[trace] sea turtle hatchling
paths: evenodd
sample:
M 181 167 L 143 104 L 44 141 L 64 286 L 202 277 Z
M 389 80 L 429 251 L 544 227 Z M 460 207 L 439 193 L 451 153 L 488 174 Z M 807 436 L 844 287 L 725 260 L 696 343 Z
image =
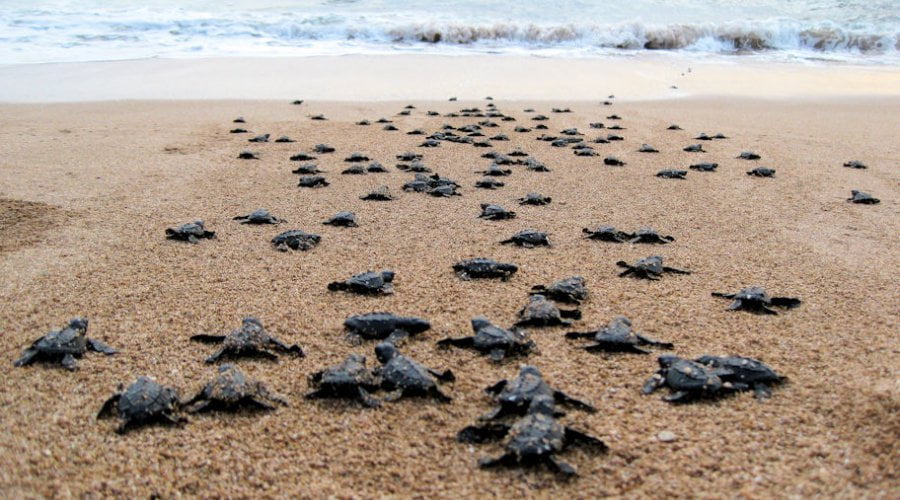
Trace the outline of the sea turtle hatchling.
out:
M 395 276 L 394 272 L 390 270 L 386 270 L 379 272 L 367 271 L 367 272 L 355 275 L 343 281 L 337 281 L 329 283 L 326 288 L 330 291 L 343 291 L 363 295 L 389 295 L 394 293 L 393 285 L 392 283 Z
M 104 403 L 98 413 L 96 418 L 101 419 L 116 415 L 121 421 L 116 431 L 121 434 L 142 426 L 159 423 L 174 425 L 185 423 L 187 419 L 176 415 L 181 406 L 177 389 L 170 387 L 162 386 L 150 377 L 142 376 L 126 388 L 120 384 L 117 392 Z
M 606 444 L 601 440 L 561 424 L 554 416 L 556 412 L 553 398 L 543 395 L 534 398 L 529 406 L 527 415 L 521 418 L 512 425 L 501 423 L 490 423 L 466 427 L 457 434 L 457 441 L 464 443 L 482 443 L 506 438 L 504 443 L 505 453 L 497 458 L 483 458 L 479 460 L 479 467 L 486 468 L 520 466 L 532 467 L 543 464 L 555 472 L 565 477 L 576 476 L 576 470 L 570 465 L 557 459 L 555 455 L 575 446 L 583 446 L 603 453 L 608 449 Z
M 626 163 L 618 158 L 614 156 L 606 156 L 603 161 L 604 165 L 611 166 L 622 166 L 626 165 Z
M 291 143 L 296 142 L 296 141 L 287 136 L 280 136 L 279 138 L 275 139 L 274 143 Z
M 508 357 L 518 355 L 526 355 L 535 349 L 535 345 L 524 330 L 517 329 L 507 330 L 494 325 L 485 317 L 479 316 L 471 320 L 471 324 L 474 335 L 469 337 L 453 338 L 447 338 L 437 342 L 437 346 L 442 347 L 452 346 L 462 348 L 473 349 L 482 353 L 489 355 L 492 361 L 499 362 Z
M 317 157 L 303 152 L 290 156 L 289 161 L 311 161 L 317 159 Z
M 665 386 L 670 388 L 672 392 L 662 399 L 668 402 L 681 403 L 703 398 L 713 398 L 731 391 L 731 384 L 725 384 L 719 375 L 727 372 L 723 370 L 710 368 L 700 363 L 673 355 L 662 355 L 658 357 L 659 371 L 646 381 L 642 389 L 643 394 L 650 394 Z
M 691 164 L 688 169 L 704 172 L 714 172 L 719 167 L 718 163 L 710 162 L 702 162 L 704 163 Z
M 476 173 L 480 173 L 485 176 L 507 176 L 511 175 L 512 171 L 508 169 L 502 169 L 499 165 L 495 164 L 491 164 L 486 170 L 482 171 L 476 171 Z
M 561 391 L 550 386 L 545 380 L 537 367 L 529 365 L 522 365 L 516 378 L 509 380 L 501 380 L 484 389 L 489 394 L 498 406 L 478 419 L 482 420 L 493 420 L 500 419 L 509 415 L 525 415 L 532 401 L 539 396 L 547 396 L 553 398 L 554 402 L 559 405 L 592 413 L 598 411 L 591 404 L 573 397 Z
M 236 128 L 229 130 L 229 133 L 235 134 L 239 134 L 248 133 L 248 130 L 243 128 Z
M 787 309 L 791 309 L 801 305 L 801 300 L 797 298 L 787 297 L 770 297 L 766 292 L 764 288 L 757 286 L 753 286 L 742 289 L 736 293 L 729 294 L 713 292 L 711 296 L 728 299 L 733 301 L 727 310 L 743 310 L 760 314 L 764 314 L 777 315 L 778 313 L 770 307 L 778 307 Z
M 732 388 L 739 391 L 753 390 L 757 399 L 764 399 L 771 396 L 771 386 L 783 383 L 787 378 L 776 373 L 773 369 L 756 359 L 739 356 L 721 356 L 704 355 L 694 360 L 698 363 L 719 371 L 719 375 L 723 382 L 731 384 Z
M 325 171 L 320 170 L 317 165 L 313 164 L 306 164 L 298 167 L 291 172 L 295 174 L 306 175 L 312 175 L 321 173 L 325 173 Z
M 584 278 L 580 276 L 573 276 L 552 283 L 546 286 L 542 285 L 533 286 L 529 294 L 532 295 L 542 295 L 547 298 L 559 302 L 573 304 L 579 304 L 587 299 L 588 293 Z
M 354 152 L 344 159 L 345 162 L 351 162 L 349 163 L 358 162 L 366 162 L 370 161 L 370 158 L 361 153 L 357 152 Z
M 691 274 L 689 271 L 663 266 L 663 257 L 659 256 L 652 256 L 638 260 L 634 265 L 630 265 L 623 261 L 618 261 L 616 264 L 627 269 L 618 275 L 622 277 L 630 275 L 639 278 L 651 280 L 658 280 L 663 273 L 687 274 Z
M 215 232 L 206 230 L 203 221 L 198 220 L 194 222 L 184 224 L 174 228 L 167 228 L 165 232 L 167 239 L 192 243 L 198 243 L 200 239 L 210 239 L 215 238 Z
M 525 160 L 524 165 L 526 170 L 534 172 L 551 172 L 551 169 L 549 168 L 543 163 L 537 160 L 532 157 L 530 157 Z
M 433 171 L 431 169 L 419 161 L 415 160 L 408 164 L 396 164 L 397 169 L 405 172 L 422 173 L 430 173 Z
M 675 124 L 672 124 L 667 127 L 667 130 L 683 130 L 679 125 Z
M 496 179 L 492 177 L 484 177 L 478 181 L 473 185 L 477 188 L 494 190 L 505 186 L 505 183 Z
M 273 216 L 267 209 L 259 209 L 246 215 L 233 217 L 233 220 L 239 221 L 243 224 L 279 224 L 285 222 L 284 220 Z
M 324 121 L 328 119 L 323 115 L 321 114 L 311 115 L 310 118 L 311 120 L 320 121 Z
M 743 151 L 736 157 L 737 159 L 750 160 L 757 160 L 762 159 L 760 155 L 754 152 L 750 151 Z
M 533 248 L 539 246 L 544 246 L 548 247 L 552 246 L 549 237 L 547 233 L 530 229 L 525 229 L 516 233 L 509 238 L 500 242 L 500 244 L 506 245 L 511 244 L 526 248 Z
M 686 179 L 688 171 L 684 170 L 670 169 L 664 169 L 659 171 L 655 174 L 657 177 L 671 179 Z
M 32 342 L 30 346 L 25 349 L 21 357 L 14 362 L 14 366 L 19 367 L 38 362 L 58 363 L 68 370 L 77 370 L 76 358 L 80 358 L 89 350 L 109 355 L 116 354 L 118 351 L 100 341 L 86 337 L 86 333 L 88 326 L 88 319 L 77 317 L 71 320 L 66 327 L 56 331 L 52 331 Z
M 248 139 L 248 142 L 259 143 L 265 143 L 269 142 L 270 134 L 266 134 L 258 135 Z
M 764 167 L 758 167 L 746 172 L 747 176 L 764 177 L 774 177 L 776 172 L 775 170 L 770 168 Z
M 539 206 L 548 204 L 552 201 L 551 197 L 542 195 L 542 194 L 534 192 L 529 192 L 522 198 L 517 199 L 521 205 L 532 205 Z
M 359 227 L 359 225 L 355 213 L 350 211 L 339 211 L 321 224 L 342 227 Z
M 703 148 L 701 144 L 692 144 L 683 148 L 683 151 L 688 152 L 698 153 L 707 152 Z
M 520 326 L 545 327 L 560 326 L 569 326 L 572 322 L 568 319 L 574 319 L 576 320 L 581 318 L 581 312 L 577 309 L 570 310 L 558 308 L 554 303 L 550 301 L 543 295 L 539 294 L 535 294 L 530 296 L 527 304 L 518 313 L 519 318 L 515 325 Z
M 369 173 L 386 173 L 388 172 L 387 168 L 383 166 L 380 162 L 374 161 L 367 166 L 365 170 Z
M 876 204 L 880 203 L 880 199 L 876 198 L 869 194 L 861 191 L 855 190 L 851 190 L 851 197 L 846 200 L 849 202 L 860 204 Z
M 643 144 L 638 150 L 638 152 L 647 153 L 658 153 L 659 151 L 655 148 L 652 146 L 648 144 Z
M 325 144 L 317 144 L 313 147 L 313 151 L 319 154 L 324 154 L 331 153 L 335 152 L 335 148 L 329 145 Z
M 185 410 L 189 413 L 196 413 L 210 411 L 234 411 L 244 408 L 272 411 L 276 409 L 276 405 L 289 406 L 286 400 L 269 392 L 262 382 L 249 378 L 233 364 L 224 364 L 219 367 L 216 377 L 205 385 L 194 397 L 182 403 Z
M 649 244 L 667 244 L 675 241 L 675 237 L 660 235 L 656 230 L 646 227 L 638 230 L 628 242 L 634 244 L 638 243 Z
M 579 339 L 588 338 L 594 342 L 583 347 L 586 351 L 593 352 L 601 351 L 606 352 L 624 352 L 642 354 L 649 354 L 651 351 L 641 346 L 653 346 L 671 350 L 673 344 L 652 339 L 641 334 L 633 331 L 631 321 L 623 316 L 612 319 L 607 325 L 590 332 L 568 332 L 565 336 L 569 339 Z
M 283 252 L 290 250 L 301 251 L 307 251 L 313 248 L 319 244 L 321 240 L 321 236 L 316 234 L 308 233 L 301 230 L 289 230 L 275 236 L 271 241 L 276 250 Z
M 599 226 L 597 229 L 583 228 L 582 231 L 586 239 L 610 242 L 621 243 L 627 242 L 635 236 L 633 234 L 618 230 L 612 226 Z
M 498 278 L 504 281 L 509 280 L 519 269 L 515 264 L 498 262 L 494 260 L 485 258 L 474 258 L 458 262 L 453 265 L 454 272 L 463 280 L 489 278 Z
M 409 357 L 402 355 L 394 344 L 390 342 L 382 342 L 375 347 L 376 358 L 383 365 L 374 369 L 373 373 L 379 381 L 380 387 L 389 393 L 383 400 L 388 401 L 395 401 L 404 397 L 432 397 L 441 402 L 448 403 L 453 399 L 441 390 L 438 381 L 451 382 L 455 380 L 453 372 L 449 369 L 441 372 L 425 367 Z
M 305 399 L 344 399 L 355 400 L 370 408 L 380 407 L 381 403 L 370 394 L 379 388 L 378 382 L 375 377 L 366 366 L 366 357 L 358 354 L 350 354 L 342 363 L 311 374 L 308 378 L 309 385 L 313 390 L 305 394 Z
M 309 188 L 319 188 L 326 187 L 330 184 L 325 177 L 318 175 L 309 175 L 305 176 L 300 176 L 298 183 L 298 187 Z
M 238 159 L 249 160 L 259 160 L 260 158 L 258 154 L 254 152 L 248 150 L 244 150 L 239 153 L 237 157 Z
M 856 169 L 868 169 L 867 165 L 862 162 L 855 160 L 851 160 L 853 161 L 848 161 L 844 163 L 843 164 L 844 167 Z
M 499 205 L 485 203 L 481 203 L 481 214 L 477 217 L 489 220 L 504 220 L 511 219 L 516 217 L 516 212 L 507 210 Z
M 358 343 L 364 340 L 384 340 L 395 343 L 428 330 L 432 327 L 427 320 L 416 317 L 405 317 L 386 312 L 373 312 L 349 317 L 344 321 L 344 327 L 347 338 L 351 343 Z
M 220 335 L 200 334 L 192 336 L 190 340 L 206 343 L 219 343 L 223 346 L 206 359 L 206 363 L 214 363 L 223 358 L 258 357 L 274 360 L 279 357 L 271 351 L 276 351 L 298 357 L 305 357 L 304 351 L 297 345 L 288 345 L 268 333 L 258 319 L 251 317 L 243 318 L 241 328 L 232 331 L 226 335 Z
M 386 186 L 381 186 L 360 197 L 360 199 L 364 200 L 373 201 L 390 201 L 395 199 L 395 196 L 391 194 L 390 189 Z

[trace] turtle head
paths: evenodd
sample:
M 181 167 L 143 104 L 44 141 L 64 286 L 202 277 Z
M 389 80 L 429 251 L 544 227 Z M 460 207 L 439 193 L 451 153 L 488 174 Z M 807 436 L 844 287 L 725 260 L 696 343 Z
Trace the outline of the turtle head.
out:
M 261 321 L 254 317 L 247 317 L 242 320 L 242 324 L 245 326 L 254 326 L 262 328 L 262 326 Z
M 76 317 L 71 319 L 67 327 L 76 330 L 86 331 L 88 327 L 89 322 L 87 318 Z
M 672 355 L 662 355 L 658 357 L 658 362 L 661 368 L 665 369 L 669 368 L 680 359 L 678 356 Z
M 375 347 L 375 352 L 376 356 L 380 363 L 385 364 L 394 358 L 399 355 L 399 351 L 393 343 L 387 342 L 382 342 Z
M 540 370 L 536 367 L 532 365 L 523 365 L 520 370 L 520 377 L 525 377 L 523 376 L 529 375 L 537 377 L 542 377 Z
M 482 316 L 477 316 L 479 317 L 472 318 L 471 323 L 473 331 L 477 332 L 482 329 L 491 325 L 490 321 L 486 317 Z
M 555 412 L 555 407 L 554 400 L 552 397 L 545 395 L 535 396 L 531 402 L 528 411 L 529 414 L 541 414 L 549 416 L 553 416 Z

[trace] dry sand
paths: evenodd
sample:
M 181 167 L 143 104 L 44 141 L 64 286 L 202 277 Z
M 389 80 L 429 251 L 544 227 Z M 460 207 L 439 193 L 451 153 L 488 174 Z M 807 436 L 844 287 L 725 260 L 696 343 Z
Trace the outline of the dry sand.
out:
M 793 496 L 894 497 L 898 490 L 900 387 L 898 383 L 898 208 L 900 99 L 881 98 L 795 101 L 706 99 L 628 103 L 495 101 L 520 121 L 502 124 L 512 141 L 495 143 L 500 152 L 520 146 L 553 169 L 552 173 L 515 172 L 497 192 L 473 189 L 485 150 L 457 144 L 418 150 L 422 137 L 353 125 L 354 120 L 394 115 L 408 102 L 320 103 L 188 101 L 1 106 L 0 111 L 0 332 L 0 495 L 7 497 L 70 496 L 374 496 L 383 494 L 437 496 Z M 608 442 L 609 454 L 593 455 L 574 450 L 562 457 L 579 469 L 580 478 L 564 483 L 545 471 L 480 471 L 475 462 L 500 448 L 457 444 L 453 434 L 490 408 L 481 388 L 517 372 L 518 359 L 497 365 L 466 350 L 437 351 L 435 340 L 469 332 L 468 319 L 483 313 L 503 326 L 513 322 L 531 286 L 576 274 L 586 277 L 591 293 L 576 329 L 589 329 L 625 313 L 647 335 L 674 342 L 676 354 L 732 353 L 761 358 L 791 379 L 765 403 L 745 394 L 715 402 L 674 406 L 638 391 L 655 369 L 655 356 L 588 354 L 563 338 L 561 328 L 532 330 L 541 352 L 526 361 L 538 365 L 551 383 L 598 406 L 598 414 L 571 412 L 565 421 Z M 246 315 L 257 315 L 273 334 L 304 347 L 308 358 L 240 362 L 240 367 L 290 399 L 291 406 L 266 415 L 197 415 L 182 429 L 153 427 L 119 437 L 112 421 L 94 421 L 94 414 L 117 385 L 145 374 L 192 394 L 215 370 L 202 362 L 212 349 L 187 339 L 196 332 L 228 332 Z M 349 403 L 304 401 L 307 375 L 357 351 L 371 356 L 371 342 L 354 348 L 342 339 L 341 322 L 349 315 L 375 310 L 420 315 L 432 321 L 434 328 L 402 350 L 431 367 L 456 371 L 452 405 L 409 400 L 370 410 Z M 89 334 L 122 350 L 116 357 L 88 354 L 74 373 L 43 366 L 13 369 L 12 362 L 29 341 L 79 314 L 91 319 Z M 594 137 L 587 124 L 618 112 L 626 141 L 595 147 L 629 162 L 625 168 L 603 167 L 600 158 L 581 158 L 511 128 L 532 123 L 521 109 L 531 106 L 549 115 L 550 133 L 575 125 Z M 462 196 L 443 200 L 411 192 L 390 203 L 363 202 L 357 196 L 382 183 L 397 189 L 412 176 L 393 169 L 395 153 L 420 150 L 428 166 L 463 183 Z M 710 297 L 711 291 L 733 291 L 755 283 L 804 301 L 801 307 L 772 318 L 725 310 L 728 302 Z M 368 298 L 326 292 L 326 283 L 370 268 L 397 271 L 395 296 Z M 601 224 L 632 230 L 649 225 L 678 239 L 665 247 L 619 245 L 582 240 L 581 228 Z M 333 185 L 319 190 L 298 189 L 288 156 L 324 142 L 338 149 L 318 160 Z M 653 282 L 618 278 L 615 263 L 658 253 L 694 274 Z M 455 260 L 484 255 L 521 265 L 511 282 L 462 281 L 451 272 Z M 417 102 L 413 116 L 394 118 L 401 130 L 473 123 L 476 119 L 424 117 L 425 110 L 449 111 L 485 102 Z M 323 235 L 320 247 L 305 253 L 277 253 L 268 242 L 273 235 L 295 227 Z M 219 237 L 193 246 L 164 240 L 164 228 L 201 218 Z M 526 227 L 550 231 L 555 247 L 531 250 L 498 245 L 499 241 Z M 343 156 L 359 150 L 390 167 L 389 174 L 342 176 Z M 246 136 L 227 133 L 240 114 L 253 132 L 291 135 L 299 143 L 248 145 Z M 690 172 L 684 181 L 656 179 L 655 171 L 702 160 L 719 162 L 718 173 Z M 230 219 L 263 206 L 290 221 L 282 226 L 247 227 Z M 514 221 L 492 222 L 476 219 L 480 202 L 496 202 L 519 212 Z M 730 139 L 707 143 L 703 156 L 680 151 L 701 131 L 726 133 Z M 343 209 L 357 211 L 362 227 L 347 230 L 319 224 Z M 520 207 L 513 201 L 531 190 L 554 197 L 547 207 Z M 853 205 L 844 201 L 852 188 L 867 191 L 882 199 L 880 206 Z M 775 179 L 749 178 L 744 172 L 757 164 L 778 169 Z M 745 148 L 760 152 L 764 160 L 753 164 L 733 158 Z M 242 148 L 261 152 L 260 162 L 234 159 Z M 868 171 L 840 167 L 851 158 L 869 163 Z M 645 141 L 663 151 L 655 155 L 634 152 Z M 571 106 L 572 114 L 549 114 L 551 106 Z M 662 430 L 676 434 L 675 442 L 659 442 Z M 330 121 L 310 121 L 313 113 L 324 113 Z M 673 121 L 685 131 L 664 130 Z

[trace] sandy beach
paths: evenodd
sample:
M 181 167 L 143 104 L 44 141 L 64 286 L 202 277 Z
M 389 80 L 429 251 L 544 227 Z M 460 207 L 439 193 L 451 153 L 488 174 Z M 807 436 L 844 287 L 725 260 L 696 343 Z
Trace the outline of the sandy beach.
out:
M 842 69 L 832 81 L 794 67 L 800 83 L 752 98 L 752 80 L 737 85 L 678 82 L 677 67 L 654 83 L 585 86 L 563 93 L 550 84 L 499 88 L 474 82 L 452 103 L 450 84 L 424 92 L 413 80 L 379 96 L 362 79 L 354 96 L 260 80 L 260 97 L 239 85 L 207 85 L 213 96 L 238 100 L 197 100 L 198 93 L 171 91 L 171 100 L 48 103 L 100 99 L 54 80 L 45 65 L 46 87 L 0 84 L 0 120 L 0 332 L 0 416 L 0 494 L 5 497 L 163 496 L 241 497 L 512 496 L 891 497 L 899 488 L 900 383 L 898 379 L 898 207 L 900 104 L 896 71 L 873 71 L 857 91 L 840 93 Z M 438 339 L 469 334 L 469 319 L 482 313 L 503 327 L 513 323 L 532 286 L 574 275 L 584 276 L 591 293 L 573 330 L 594 329 L 620 314 L 630 317 L 639 332 L 674 343 L 675 355 L 736 354 L 761 359 L 790 379 L 763 403 L 746 393 L 710 402 L 675 406 L 639 392 L 656 367 L 656 356 L 590 354 L 562 336 L 569 328 L 531 329 L 540 354 L 496 364 L 468 350 L 435 348 Z M 196 333 L 235 330 L 244 316 L 257 316 L 272 334 L 304 348 L 307 358 L 239 361 L 239 366 L 290 402 L 272 413 L 193 416 L 183 428 L 150 427 L 120 437 L 113 422 L 93 418 L 118 385 L 148 374 L 190 396 L 215 374 L 203 361 L 212 348 L 187 340 Z M 482 388 L 515 374 L 521 362 L 539 366 L 551 384 L 598 406 L 595 415 L 572 410 L 562 421 L 606 441 L 606 455 L 573 450 L 562 456 L 579 471 L 579 478 L 564 482 L 545 470 L 480 471 L 476 460 L 501 453 L 498 445 L 459 445 L 454 434 L 491 408 Z M 373 411 L 353 403 L 305 401 L 306 377 L 356 352 L 375 360 L 371 341 L 355 347 L 345 340 L 341 324 L 348 315 L 381 310 L 427 318 L 434 328 L 401 346 L 403 352 L 435 369 L 452 368 L 458 379 L 445 387 L 453 403 L 403 400 Z M 487 150 L 449 142 L 428 150 L 408 130 L 475 124 L 479 118 L 427 116 L 485 104 L 488 91 L 499 110 L 517 119 L 486 132 L 510 135 L 492 149 L 505 153 L 519 146 L 553 170 L 547 174 L 514 169 L 498 191 L 474 189 Z M 90 318 L 89 335 L 122 350 L 117 356 L 85 355 L 75 373 L 41 365 L 17 369 L 11 364 L 32 340 L 78 315 Z M 394 169 L 395 155 L 408 150 L 423 153 L 426 166 L 461 183 L 461 196 L 445 199 L 399 190 L 413 175 Z M 726 311 L 729 302 L 709 296 L 756 284 L 803 301 L 800 307 L 773 317 Z M 575 126 L 589 138 L 608 134 L 587 125 L 620 114 L 624 141 L 594 145 L 600 157 L 579 157 L 534 137 Z M 396 270 L 395 295 L 371 298 L 328 292 L 325 284 L 362 271 Z M 677 239 L 664 247 L 586 241 L 581 228 L 609 225 L 632 231 L 648 225 Z M 458 279 L 451 264 L 478 255 L 516 263 L 521 269 L 509 282 Z M 323 142 L 337 148 L 316 161 L 332 185 L 322 189 L 299 189 L 289 156 Z M 632 261 L 655 254 L 692 273 L 651 282 L 617 277 L 616 260 Z M 321 234 L 323 243 L 309 252 L 276 252 L 269 239 L 290 228 Z M 192 245 L 165 240 L 164 229 L 201 218 L 218 238 Z M 356 150 L 386 165 L 390 173 L 342 176 L 343 158 Z M 529 249 L 498 243 L 524 227 L 548 231 L 554 247 Z M 296 144 L 247 144 L 248 135 L 228 133 L 238 115 L 251 132 L 291 136 Z M 245 227 L 230 219 L 263 207 L 289 222 L 278 226 Z M 690 171 L 685 181 L 655 178 L 661 168 L 684 168 L 700 160 L 719 162 L 717 173 Z M 512 221 L 478 220 L 482 202 L 498 203 L 519 213 Z M 349 229 L 320 224 L 339 209 L 356 211 L 361 227 Z M 681 151 L 699 132 L 724 133 L 729 139 L 704 143 L 705 155 Z M 380 185 L 389 185 L 399 199 L 385 203 L 361 201 L 359 196 Z M 549 116 L 547 131 L 513 132 L 514 125 L 534 126 L 526 107 Z M 519 206 L 515 200 L 533 190 L 553 197 L 548 207 Z M 851 188 L 880 197 L 878 206 L 847 203 Z M 354 121 L 390 117 L 401 131 L 354 125 Z M 111 98 L 161 99 L 165 78 L 154 89 Z M 10 81 L 35 67 L 0 68 L 0 83 Z M 775 178 L 753 178 L 744 173 L 757 165 L 777 169 Z M 624 169 L 603 166 L 606 154 L 626 160 Z M 745 149 L 763 155 L 757 163 L 734 158 Z M 245 148 L 260 153 L 258 162 L 235 158 Z M 841 167 L 848 159 L 866 162 L 866 171 Z M 659 154 L 636 153 L 643 142 L 657 147 Z M 390 79 L 382 75 L 371 87 L 382 90 Z M 409 116 L 396 116 L 408 103 L 416 107 Z M 657 438 L 664 430 L 676 435 L 670 443 Z M 631 93 L 604 107 L 599 100 Z M 552 107 L 571 107 L 572 113 L 550 113 Z M 670 83 L 685 95 L 667 95 Z

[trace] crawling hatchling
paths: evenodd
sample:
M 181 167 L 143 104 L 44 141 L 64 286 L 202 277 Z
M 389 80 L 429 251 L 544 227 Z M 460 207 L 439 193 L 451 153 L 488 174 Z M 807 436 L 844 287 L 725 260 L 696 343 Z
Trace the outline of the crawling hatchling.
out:
M 405 317 L 386 312 L 373 312 L 365 314 L 350 316 L 343 322 L 347 339 L 353 343 L 358 343 L 364 340 L 385 340 L 395 343 L 428 330 L 432 327 L 427 320 L 416 317 Z
M 188 420 L 184 417 L 176 416 L 181 406 L 177 389 L 170 387 L 162 386 L 150 377 L 142 376 L 126 388 L 121 384 L 117 392 L 103 404 L 97 415 L 97 420 L 117 415 L 121 422 L 116 431 L 121 434 L 140 427 L 153 424 L 159 424 L 180 425 Z
M 550 242 L 548 234 L 544 232 L 529 229 L 525 229 L 516 233 L 509 238 L 500 242 L 501 244 L 505 245 L 512 244 L 526 248 L 533 248 L 539 246 L 544 246 L 548 247 L 552 246 Z
M 787 297 L 770 297 L 763 287 L 755 286 L 751 286 L 731 294 L 713 292 L 711 296 L 728 299 L 733 301 L 727 310 L 743 310 L 760 314 L 764 314 L 777 315 L 778 313 L 771 307 L 778 307 L 787 309 L 791 309 L 801 305 L 801 300 L 797 298 Z
M 200 239 L 210 239 L 215 238 L 215 232 L 206 230 L 203 221 L 198 220 L 194 222 L 184 224 L 175 228 L 168 228 L 165 232 L 167 239 L 179 241 L 183 241 L 194 244 L 199 242 Z
M 559 405 L 592 413 L 597 411 L 595 407 L 588 403 L 573 397 L 558 389 L 554 388 L 548 384 L 537 367 L 529 365 L 522 365 L 516 378 L 509 380 L 501 380 L 486 388 L 485 392 L 492 397 L 497 406 L 488 413 L 480 417 L 480 420 L 495 420 L 511 415 L 521 416 L 525 415 L 532 401 L 539 396 L 547 396 L 553 398 L 554 402 Z
M 24 350 L 21 357 L 14 362 L 14 366 L 19 367 L 29 365 L 36 362 L 59 364 L 69 370 L 77 370 L 77 358 L 81 358 L 89 350 L 109 355 L 115 354 L 119 351 L 98 340 L 88 338 L 86 334 L 89 321 L 85 318 L 76 317 L 71 320 L 66 327 L 56 331 L 52 331 L 32 342 L 30 346 Z
M 689 271 L 663 266 L 663 257 L 659 256 L 652 256 L 638 260 L 634 265 L 630 265 L 623 261 L 618 261 L 617 265 L 627 269 L 619 274 L 620 277 L 631 276 L 638 278 L 653 280 L 659 280 L 663 273 L 686 274 L 691 274 Z
M 447 338 L 437 342 L 437 346 L 442 347 L 452 346 L 462 348 L 473 349 L 487 355 L 495 362 L 499 362 L 508 357 L 526 355 L 535 350 L 535 344 L 529 337 L 525 331 L 518 329 L 507 330 L 494 325 L 485 317 L 479 316 L 471 320 L 471 324 L 474 335 L 469 337 L 453 338 Z
M 366 357 L 358 354 L 350 354 L 342 363 L 311 374 L 308 379 L 309 385 L 313 390 L 304 395 L 306 399 L 342 399 L 355 400 L 370 408 L 378 407 L 382 404 L 370 394 L 379 389 L 379 382 L 366 365 Z
M 327 285 L 328 290 L 333 291 L 343 291 L 363 295 L 389 295 L 394 293 L 393 284 L 392 284 L 395 274 L 392 270 L 386 270 L 379 272 L 370 271 L 352 276 L 346 280 L 332 282 Z
M 566 339 L 591 339 L 592 343 L 586 345 L 582 348 L 590 352 L 622 352 L 642 354 L 649 354 L 651 351 L 641 346 L 652 346 L 671 350 L 673 344 L 652 339 L 641 334 L 633 331 L 631 321 L 622 315 L 613 319 L 608 324 L 590 332 L 566 332 Z
M 216 377 L 205 385 L 195 396 L 183 403 L 184 409 L 189 413 L 194 413 L 210 411 L 235 411 L 243 408 L 263 410 L 276 410 L 276 405 L 289 406 L 283 398 L 269 392 L 262 382 L 249 378 L 233 364 L 224 364 L 219 367 Z
M 587 299 L 588 293 L 584 278 L 580 276 L 574 276 L 554 282 L 547 286 L 541 285 L 533 286 L 529 293 L 532 295 L 542 295 L 549 299 L 559 302 L 573 304 L 579 304 Z
M 508 280 L 519 270 L 517 265 L 510 263 L 505 263 L 485 258 L 474 258 L 461 261 L 453 265 L 453 269 L 460 278 L 464 280 L 487 278 L 498 278 L 504 281 Z
M 380 387 L 389 393 L 385 396 L 384 401 L 394 401 L 406 397 L 430 397 L 444 403 L 452 402 L 452 397 L 443 392 L 438 382 L 451 382 L 455 380 L 453 372 L 448 369 L 442 372 L 427 368 L 414 360 L 400 353 L 396 346 L 390 342 L 382 342 L 375 347 L 376 357 L 382 366 L 376 368 L 373 372 L 379 382 Z
M 226 335 L 220 335 L 200 334 L 192 336 L 190 340 L 206 343 L 219 343 L 223 346 L 206 359 L 206 363 L 213 363 L 225 358 L 256 357 L 273 360 L 279 358 L 273 351 L 298 357 L 305 357 L 304 351 L 297 345 L 288 345 L 268 333 L 258 319 L 251 317 L 247 317 L 242 320 L 241 328 L 232 331 Z
M 581 312 L 577 309 L 571 310 L 561 309 L 542 295 L 537 294 L 529 296 L 529 302 L 519 312 L 519 320 L 514 324 L 517 326 L 532 326 L 536 327 L 563 326 L 569 326 L 572 322 L 568 319 L 581 319 Z

